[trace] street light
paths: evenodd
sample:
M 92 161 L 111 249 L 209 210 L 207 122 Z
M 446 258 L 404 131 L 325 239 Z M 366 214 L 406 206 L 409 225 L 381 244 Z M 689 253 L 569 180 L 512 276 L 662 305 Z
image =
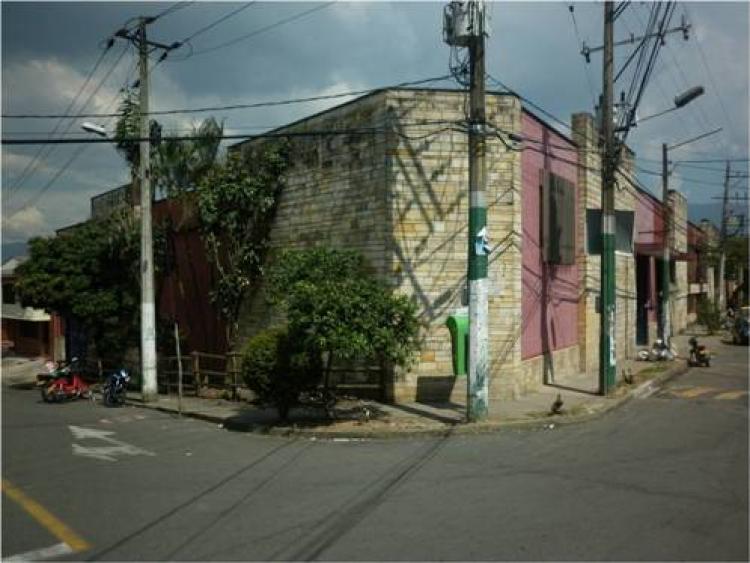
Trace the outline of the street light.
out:
M 676 110 L 683 107 L 705 93 L 703 86 L 696 86 L 691 88 L 674 98 L 674 107 L 669 108 L 655 114 L 637 119 L 635 125 L 637 125 L 643 122 Z
M 88 132 L 93 133 L 102 137 L 107 138 L 107 132 L 105 127 L 88 122 L 84 122 L 81 126 L 84 131 Z
M 663 246 L 662 269 L 662 297 L 661 334 L 664 345 L 668 346 L 671 335 L 669 303 L 670 283 L 670 243 L 669 238 L 671 230 L 671 211 L 668 204 L 668 185 L 669 169 L 668 151 L 675 149 L 715 134 L 723 130 L 719 128 L 669 146 L 664 142 L 662 146 L 662 154 L 663 158 L 662 173 L 663 194 L 662 198 L 663 210 Z M 683 107 L 704 93 L 703 87 L 699 86 L 690 89 L 674 99 L 675 107 L 667 111 L 670 111 Z M 662 114 L 657 114 L 649 117 L 655 117 Z

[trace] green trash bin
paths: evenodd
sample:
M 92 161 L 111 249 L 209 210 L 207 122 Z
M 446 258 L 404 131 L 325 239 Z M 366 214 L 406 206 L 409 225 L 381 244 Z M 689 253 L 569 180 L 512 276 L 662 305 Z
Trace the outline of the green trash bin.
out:
M 450 331 L 452 344 L 452 355 L 454 376 L 466 375 L 468 367 L 468 326 L 469 328 L 468 316 L 464 315 L 449 315 L 446 321 L 446 325 Z

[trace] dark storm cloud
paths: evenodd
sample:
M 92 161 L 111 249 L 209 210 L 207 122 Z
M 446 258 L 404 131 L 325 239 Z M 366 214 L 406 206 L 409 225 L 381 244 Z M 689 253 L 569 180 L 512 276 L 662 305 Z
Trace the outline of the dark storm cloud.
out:
M 152 75 L 152 109 L 163 109 L 243 103 L 298 97 L 374 87 L 447 74 L 449 49 L 442 41 L 442 2 L 371 2 L 339 3 L 224 49 L 201 55 L 200 51 L 321 5 L 313 2 L 258 2 L 193 40 L 157 68 Z M 689 3 L 688 8 L 695 21 L 691 40 L 685 43 L 678 35 L 670 36 L 640 110 L 641 117 L 668 107 L 676 94 L 697 83 L 706 86 L 706 95 L 685 109 L 643 124 L 628 139 L 640 157 L 659 159 L 661 142 L 676 142 L 718 126 L 725 129 L 721 136 L 680 149 L 679 158 L 697 158 L 708 155 L 747 156 L 748 88 L 748 5 L 744 3 Z M 99 54 L 102 42 L 133 16 L 158 14 L 173 3 L 2 3 L 3 113 L 64 111 Z M 487 70 L 564 120 L 577 111 L 590 111 L 601 84 L 601 58 L 593 55 L 591 65 L 584 65 L 567 3 L 492 3 L 492 33 L 487 46 Z M 57 227 L 86 218 L 89 197 L 127 180 L 128 173 L 122 160 L 111 147 L 97 146 L 87 149 L 35 205 L 50 226 Z M 166 16 L 149 27 L 150 38 L 167 43 L 184 38 L 240 6 L 235 3 L 197 2 Z M 279 125 L 346 100 L 306 105 L 215 113 L 233 133 L 244 127 Z M 44 167 L 21 187 L 3 216 L 45 184 L 73 153 L 75 147 L 58 147 L 43 163 Z M 581 39 L 593 46 L 602 43 L 602 3 L 577 3 L 574 8 Z M 3 181 L 4 191 L 38 148 L 3 148 Z M 634 2 L 617 22 L 617 38 L 642 30 L 651 4 Z M 105 107 L 132 68 L 133 56 L 130 52 L 87 109 Z M 56 123 L 3 119 L 4 131 L 49 132 Z M 693 200 L 708 200 L 719 190 L 681 181 L 677 173 L 671 181 Z M 211 114 L 162 119 L 168 130 L 183 129 Z M 110 66 L 122 44 L 118 42 L 106 58 L 94 81 Z M 690 175 L 712 181 L 722 180 L 709 171 L 692 171 Z M 616 59 L 620 64 L 630 51 L 619 48 Z M 711 66 L 715 84 L 709 79 L 702 58 Z M 658 179 L 642 176 L 644 182 L 656 185 Z M 659 164 L 642 161 L 642 165 L 657 168 Z M 80 123 L 74 123 L 70 131 L 80 131 Z

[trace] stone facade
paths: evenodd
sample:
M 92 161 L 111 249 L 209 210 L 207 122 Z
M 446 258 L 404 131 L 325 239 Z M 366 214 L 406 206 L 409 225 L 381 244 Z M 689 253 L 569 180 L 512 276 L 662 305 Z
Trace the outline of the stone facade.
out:
M 688 297 L 689 293 L 688 278 L 688 265 L 686 260 L 680 259 L 674 261 L 675 276 L 670 285 L 670 311 L 673 335 L 684 332 L 688 324 Z M 670 234 L 670 249 L 679 259 L 688 252 L 687 221 L 687 200 L 684 195 L 674 190 L 670 190 L 668 194 L 668 201 L 671 211 Z
M 468 157 L 465 127 L 467 99 L 464 91 L 398 89 L 376 92 L 275 131 L 298 134 L 307 131 L 350 131 L 328 136 L 293 136 L 292 160 L 270 238 L 272 247 L 269 259 L 280 249 L 320 245 L 352 248 L 363 252 L 376 275 L 398 292 L 416 301 L 422 326 L 420 356 L 411 371 L 386 374 L 386 398 L 398 402 L 418 400 L 456 400 L 466 395 L 466 377 L 453 375 L 451 339 L 445 324 L 449 314 L 466 313 L 467 295 Z M 563 138 L 576 187 L 576 290 L 573 298 L 577 308 L 573 344 L 522 360 L 521 338 L 525 325 L 522 313 L 523 172 L 539 175 L 539 170 L 523 171 L 522 151 L 512 150 L 498 136 L 488 136 L 486 148 L 488 224 L 491 246 L 489 273 L 490 399 L 507 401 L 539 388 L 549 365 L 560 378 L 588 374 L 595 383 L 598 370 L 599 315 L 596 309 L 599 291 L 599 256 L 586 251 L 586 209 L 601 209 L 601 185 L 599 148 L 592 117 L 586 113 L 573 115 L 573 139 Z M 636 269 L 633 253 L 616 253 L 617 280 L 616 345 L 619 378 L 624 361 L 635 357 Z M 487 94 L 487 121 L 498 130 L 522 134 L 525 111 L 517 97 L 505 94 Z M 241 335 L 248 336 L 272 322 L 261 287 L 248 302 L 242 315 Z M 616 209 L 634 211 L 636 187 L 632 179 L 633 155 L 626 152 L 616 194 Z M 253 151 L 254 142 L 237 145 L 231 150 Z M 682 324 L 682 313 L 677 305 L 677 317 Z
M 599 365 L 600 315 L 598 309 L 601 274 L 601 260 L 599 254 L 589 254 L 586 247 L 587 235 L 586 209 L 601 209 L 601 159 L 599 153 L 598 134 L 594 126 L 594 120 L 590 114 L 581 113 L 573 116 L 573 138 L 579 146 L 579 189 L 581 193 L 579 200 L 578 260 L 580 269 L 579 282 L 582 296 L 579 305 L 579 343 L 581 363 L 581 371 L 592 377 L 598 374 Z M 618 377 L 625 361 L 633 358 L 635 351 L 635 291 L 635 268 L 632 255 L 618 251 L 615 258 L 616 276 L 615 348 Z M 626 172 L 617 174 L 616 181 L 619 188 L 615 193 L 615 209 L 620 210 L 635 211 L 634 187 L 631 179 L 633 167 L 633 154 L 626 151 L 623 155 L 621 168 Z

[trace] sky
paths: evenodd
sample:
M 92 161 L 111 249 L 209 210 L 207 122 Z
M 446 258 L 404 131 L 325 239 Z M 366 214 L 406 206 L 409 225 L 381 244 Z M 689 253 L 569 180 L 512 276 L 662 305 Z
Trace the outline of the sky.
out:
M 85 120 L 112 127 L 107 119 L 40 120 L 7 118 L 7 114 L 64 114 L 73 103 L 70 113 L 109 113 L 117 108 L 120 88 L 136 79 L 136 52 L 119 38 L 105 53 L 106 40 L 138 15 L 154 15 L 175 7 L 148 27 L 149 39 L 167 44 L 184 39 L 226 15 L 226 19 L 191 40 L 151 70 L 151 110 L 164 110 L 280 100 L 368 89 L 447 75 L 450 49 L 442 40 L 442 2 L 252 2 L 246 5 L 228 2 L 2 2 L 2 138 L 85 136 L 80 126 Z M 701 84 L 707 93 L 684 108 L 644 122 L 632 131 L 627 141 L 637 155 L 641 182 L 660 194 L 661 144 L 676 144 L 720 127 L 722 132 L 671 151 L 671 160 L 745 159 L 732 164 L 734 172 L 747 175 L 748 139 L 748 50 L 749 4 L 745 2 L 690 2 L 678 4 L 672 26 L 684 15 L 692 26 L 687 42 L 680 33 L 669 35 L 638 111 L 641 118 L 672 107 L 674 95 Z M 582 41 L 593 48 L 603 41 L 603 2 L 568 3 L 564 2 L 491 2 L 492 30 L 486 46 L 486 71 L 565 122 L 575 112 L 592 110 L 601 88 L 601 55 L 594 53 L 588 65 L 580 53 Z M 2 243 L 19 243 L 89 218 L 91 197 L 129 181 L 129 172 L 124 160 L 111 145 L 2 146 Z M 227 133 L 252 133 L 287 123 L 351 99 L 341 98 L 297 105 L 161 117 L 165 132 L 184 132 L 208 115 L 224 121 Z M 695 219 L 701 205 L 717 205 L 724 179 L 724 162 L 678 163 L 669 184 L 687 195 Z M 631 2 L 615 23 L 616 41 L 644 30 L 651 3 Z M 632 45 L 617 47 L 615 61 L 618 69 L 632 51 Z M 731 193 L 747 194 L 747 178 L 736 178 Z M 615 86 L 617 94 L 629 85 L 627 72 Z M 456 87 L 454 82 L 442 81 L 433 86 Z M 741 213 L 747 202 L 734 204 L 736 212 Z M 85 80 L 101 57 L 95 72 Z

